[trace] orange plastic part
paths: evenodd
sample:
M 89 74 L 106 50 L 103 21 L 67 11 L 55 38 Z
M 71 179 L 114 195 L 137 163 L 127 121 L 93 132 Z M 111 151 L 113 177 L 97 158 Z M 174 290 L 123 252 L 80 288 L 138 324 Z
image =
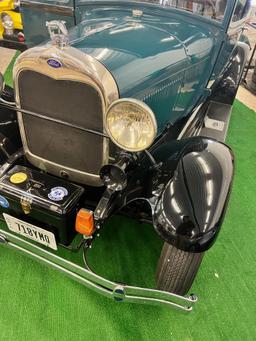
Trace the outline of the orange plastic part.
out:
M 93 214 L 94 213 L 83 208 L 79 210 L 76 217 L 76 221 L 75 228 L 78 233 L 88 236 L 91 236 L 95 230 L 94 223 Z

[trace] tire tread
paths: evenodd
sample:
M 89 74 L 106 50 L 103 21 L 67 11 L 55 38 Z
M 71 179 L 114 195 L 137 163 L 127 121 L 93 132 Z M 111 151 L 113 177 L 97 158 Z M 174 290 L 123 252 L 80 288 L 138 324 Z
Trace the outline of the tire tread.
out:
M 163 290 L 182 295 L 186 294 L 189 290 L 192 284 L 200 266 L 204 253 L 193 253 L 182 251 L 165 242 L 163 247 L 158 264 L 156 276 L 157 278 L 157 289 Z

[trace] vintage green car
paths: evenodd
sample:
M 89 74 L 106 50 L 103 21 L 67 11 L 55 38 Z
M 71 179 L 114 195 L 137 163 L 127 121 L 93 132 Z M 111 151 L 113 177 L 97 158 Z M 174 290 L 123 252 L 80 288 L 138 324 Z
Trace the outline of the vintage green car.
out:
M 190 311 L 197 297 L 193 295 L 185 296 L 189 291 L 204 255 L 213 245 L 221 229 L 231 190 L 234 170 L 234 156 L 229 147 L 224 144 L 233 104 L 250 48 L 243 39 L 243 26 L 250 10 L 250 0 L 195 0 L 191 1 L 153 0 L 123 0 L 34 2 L 23 0 L 21 6 L 27 44 L 31 46 L 50 38 L 45 35 L 47 29 L 51 39 L 20 54 L 14 66 L 14 89 L 5 85 L 1 77 L 0 174 L 0 203 L 1 219 L 6 223 L 0 230 L 0 242 L 7 247 L 19 250 L 63 272 L 87 286 L 114 300 L 141 303 L 164 304 Z M 150 222 L 164 242 L 156 273 L 156 288 L 148 289 L 115 282 L 95 274 L 87 263 L 86 253 L 109 218 L 118 212 L 139 220 Z M 73 27 L 67 29 L 64 21 L 73 20 Z M 32 17 L 36 19 L 35 28 L 33 23 Z M 78 258 L 85 263 L 75 262 Z

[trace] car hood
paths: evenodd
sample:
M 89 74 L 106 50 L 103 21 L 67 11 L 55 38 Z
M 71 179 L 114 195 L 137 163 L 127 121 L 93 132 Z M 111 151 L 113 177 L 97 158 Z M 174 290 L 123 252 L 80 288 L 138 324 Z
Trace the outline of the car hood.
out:
M 82 50 L 86 53 L 94 57 L 106 66 L 113 74 L 118 84 L 121 94 L 128 94 L 133 89 L 138 90 L 137 86 L 149 81 L 150 76 L 154 82 L 164 74 L 175 73 L 187 67 L 210 54 L 213 46 L 212 32 L 203 27 L 199 27 L 180 18 L 160 18 L 156 16 L 145 15 L 140 19 L 134 18 L 131 14 L 127 16 L 127 11 L 122 12 L 114 15 L 111 11 L 107 16 L 108 11 L 104 11 L 104 18 L 96 18 L 101 15 L 98 10 L 91 19 L 81 22 L 73 31 L 71 35 L 71 45 Z
M 214 41 L 216 34 L 210 25 L 192 22 L 184 15 L 174 15 L 170 17 L 162 17 L 145 13 L 140 19 L 134 18 L 131 11 L 117 11 L 102 9 L 90 13 L 87 18 L 74 28 L 70 35 L 71 45 L 92 56 L 105 65 L 115 78 L 121 97 L 132 97 L 140 99 L 147 103 L 155 112 L 161 112 L 163 124 L 170 119 L 170 109 L 173 113 L 174 119 L 182 110 L 177 102 L 180 93 L 186 91 L 186 87 L 191 88 L 196 92 L 208 82 L 210 72 L 205 72 L 204 69 L 210 70 L 211 64 L 210 56 L 214 47 Z M 197 72 L 194 66 L 199 70 Z

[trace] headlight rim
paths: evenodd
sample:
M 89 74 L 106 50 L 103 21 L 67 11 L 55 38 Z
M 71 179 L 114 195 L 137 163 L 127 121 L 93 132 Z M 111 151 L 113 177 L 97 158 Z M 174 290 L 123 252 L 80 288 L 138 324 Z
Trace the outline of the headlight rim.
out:
M 157 125 L 157 121 L 155 115 L 153 111 L 147 104 L 142 101 L 138 99 L 132 98 L 120 98 L 111 103 L 107 109 L 106 112 L 104 116 L 104 125 L 106 132 L 108 135 L 111 141 L 117 146 L 123 150 L 130 152 L 139 152 L 145 150 L 151 146 L 155 139 L 157 135 L 158 128 Z M 153 135 L 154 137 L 151 143 L 147 145 L 144 149 L 126 148 L 115 139 L 112 135 L 109 128 L 108 127 L 107 120 L 108 114 L 114 106 L 124 103 L 131 103 L 137 105 L 141 107 L 149 114 L 151 121 L 153 124 Z

